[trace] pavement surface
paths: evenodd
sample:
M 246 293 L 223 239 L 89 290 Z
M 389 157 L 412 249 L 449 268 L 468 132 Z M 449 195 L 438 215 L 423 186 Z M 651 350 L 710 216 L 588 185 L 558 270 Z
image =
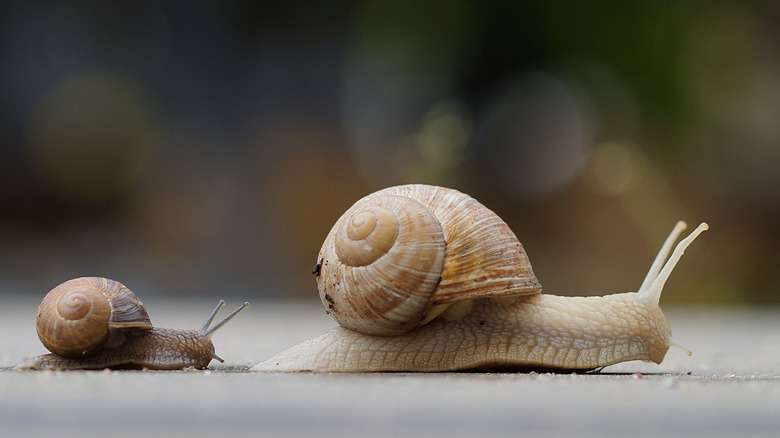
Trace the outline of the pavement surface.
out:
M 687 436 L 780 436 L 780 309 L 716 310 L 666 310 L 676 340 L 695 352 L 692 357 L 672 348 L 662 364 L 630 362 L 608 367 L 596 374 L 501 373 L 371 374 L 258 373 L 247 371 L 248 367 L 295 343 L 316 336 L 335 324 L 316 304 L 257 302 L 214 335 L 216 350 L 226 363 L 213 362 L 208 370 L 166 372 L 150 371 L 104 371 L 82 372 L 18 371 L 7 368 L 45 351 L 35 335 L 34 316 L 39 300 L 10 297 L 0 309 L 0 429 L 1 436 L 81 436 L 107 433 L 113 436 L 326 436 L 430 436 L 435 437 L 486 436 Z M 181 305 L 168 298 L 143 298 L 155 326 L 197 329 L 216 302 L 201 300 Z M 239 306 L 240 299 L 229 300 L 226 309 Z

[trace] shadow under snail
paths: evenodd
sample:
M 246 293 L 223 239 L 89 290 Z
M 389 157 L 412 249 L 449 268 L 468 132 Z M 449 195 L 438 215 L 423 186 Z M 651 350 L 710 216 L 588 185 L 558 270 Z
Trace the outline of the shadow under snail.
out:
M 144 306 L 132 291 L 117 281 L 98 277 L 82 277 L 67 281 L 54 288 L 45 296 L 38 309 L 36 320 L 36 326 L 39 339 L 51 353 L 36 357 L 16 367 L 18 369 L 93 369 L 116 368 L 166 370 L 182 369 L 187 367 L 204 368 L 214 359 L 223 362 L 216 354 L 211 338 L 214 332 L 223 326 L 239 312 L 250 305 L 245 303 L 214 326 L 209 328 L 218 311 L 226 303 L 221 300 L 199 330 L 187 330 L 153 327 Z
M 409 185 L 388 188 L 366 196 L 348 209 L 332 228 L 323 245 L 314 270 L 321 302 L 341 326 L 278 354 L 252 368 L 259 371 L 300 371 L 345 372 L 482 370 L 498 369 L 591 370 L 625 361 L 642 360 L 660 364 L 673 342 L 670 327 L 658 304 L 664 284 L 686 248 L 708 225 L 703 223 L 671 250 L 686 225 L 680 220 L 663 245 L 638 291 L 591 297 L 569 297 L 543 294 L 520 241 L 496 214 L 471 197 L 452 189 L 422 185 Z

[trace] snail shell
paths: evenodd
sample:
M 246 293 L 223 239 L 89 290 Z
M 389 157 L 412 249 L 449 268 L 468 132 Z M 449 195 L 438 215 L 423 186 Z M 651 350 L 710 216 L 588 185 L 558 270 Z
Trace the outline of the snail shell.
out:
M 124 342 L 124 331 L 129 329 L 148 330 L 152 328 L 151 321 L 142 303 L 133 292 L 119 282 L 104 278 L 92 277 L 83 277 L 67 281 L 52 289 L 42 301 L 37 311 L 36 326 L 39 338 L 46 348 L 53 353 L 64 358 L 77 358 L 90 355 L 104 346 L 115 346 Z
M 403 333 L 430 321 L 456 302 L 483 298 L 538 294 L 542 288 L 534 274 L 524 249 L 512 231 L 497 215 L 473 198 L 453 189 L 421 185 L 404 185 L 385 189 L 364 197 L 345 212 L 332 228 L 320 251 L 315 272 L 321 300 L 332 316 L 345 328 L 367 334 L 388 336 Z

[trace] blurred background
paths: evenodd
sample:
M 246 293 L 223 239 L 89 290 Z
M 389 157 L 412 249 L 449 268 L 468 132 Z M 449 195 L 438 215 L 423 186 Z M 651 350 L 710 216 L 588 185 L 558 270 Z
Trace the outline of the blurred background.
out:
M 51 287 L 74 276 L 99 275 L 122 281 L 142 297 L 158 294 L 318 300 L 311 270 L 323 239 L 336 219 L 359 197 L 389 185 L 418 182 L 449 186 L 471 194 L 505 219 L 524 245 L 546 293 L 596 295 L 637 289 L 660 245 L 678 219 L 709 222 L 711 229 L 692 245 L 668 283 L 663 303 L 696 306 L 778 304 L 780 226 L 780 4 L 770 1 L 627 2 L 431 0 L 240 2 L 91 1 L 63 2 L 7 1 L 0 5 L 0 293 L 44 295 Z

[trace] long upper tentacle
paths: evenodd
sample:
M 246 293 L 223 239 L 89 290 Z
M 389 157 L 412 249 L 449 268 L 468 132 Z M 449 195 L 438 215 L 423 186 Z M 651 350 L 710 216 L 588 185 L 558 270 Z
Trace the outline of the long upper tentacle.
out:
M 681 230 L 679 222 L 672 232 L 659 253 L 638 293 L 646 301 L 654 304 L 658 304 L 663 287 L 665 283 L 675 266 L 682 256 L 685 250 L 699 234 L 708 229 L 707 223 L 702 223 L 687 237 L 679 242 L 661 270 L 655 275 L 657 269 L 666 257 L 672 242 L 677 238 L 684 227 L 684 223 L 682 223 L 683 228 Z

